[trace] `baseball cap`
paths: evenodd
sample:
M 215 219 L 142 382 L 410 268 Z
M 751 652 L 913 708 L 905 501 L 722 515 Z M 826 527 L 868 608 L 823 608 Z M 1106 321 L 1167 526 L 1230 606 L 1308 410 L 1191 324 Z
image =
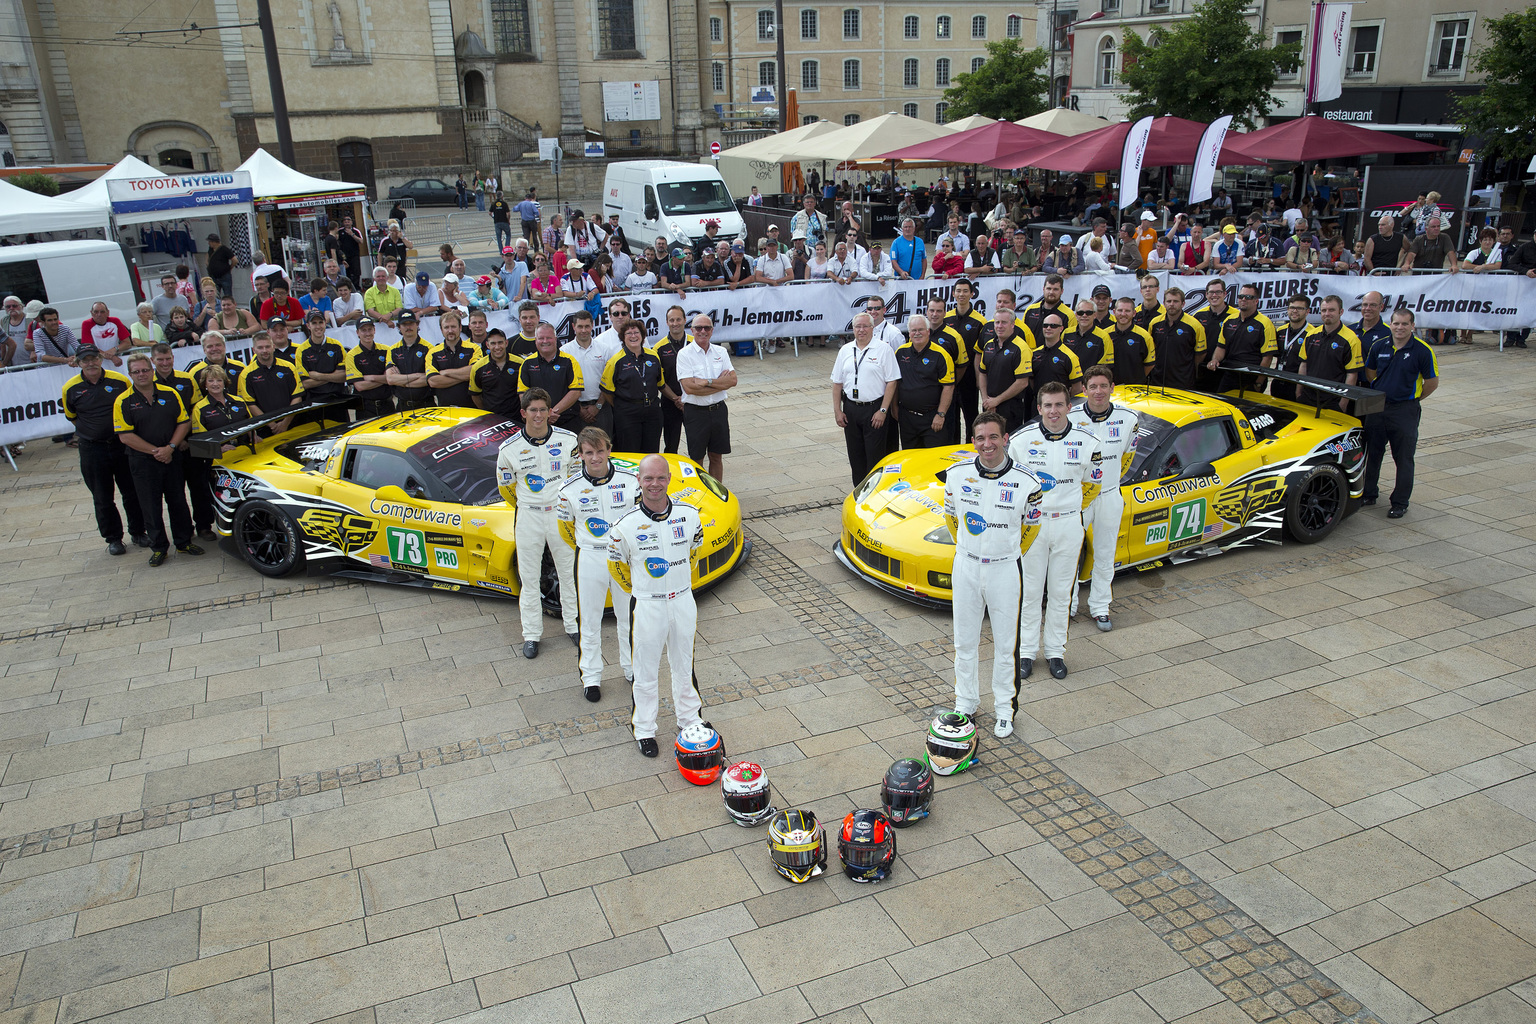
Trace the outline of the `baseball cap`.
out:
M 568 269 L 578 269 L 576 270 L 584 269 L 585 264 L 581 261 L 577 259 L 568 260 L 566 265 Z
M 76 359 L 87 358 L 101 358 L 101 354 L 100 349 L 94 344 L 88 342 L 77 347 L 75 354 Z
M 425 271 L 420 271 L 416 276 L 416 282 L 418 285 L 428 283 L 430 279 L 430 275 Z
M 797 230 L 792 233 L 792 240 L 803 240 L 807 238 L 807 233 L 803 230 Z
M 1096 298 L 1102 295 L 1107 297 L 1113 295 L 1107 285 L 1099 284 L 1094 287 L 1091 293 L 1092 297 Z
M 1058 246 L 1072 246 L 1072 237 L 1068 234 L 1062 234 L 1057 242 Z
M 686 253 L 681 247 L 672 248 L 671 255 L 672 258 L 681 260 L 686 259 Z
M 281 326 L 285 324 L 285 318 L 281 316 L 274 316 L 268 319 L 267 324 L 269 326 Z
M 487 275 L 482 275 L 475 279 L 477 286 L 491 285 L 494 279 Z
M 460 279 L 457 275 L 450 272 L 444 275 L 443 281 L 446 283 L 450 282 L 455 283 L 459 283 Z
M 363 326 L 376 326 L 376 321 L 372 318 L 367 316 L 363 316 L 356 322 L 355 326 L 359 328 Z
M 731 250 L 732 253 L 745 253 L 745 247 L 739 242 L 732 245 Z
M 1225 225 L 1222 234 L 1227 235 L 1235 235 L 1237 231 L 1236 227 L 1232 225 Z
M 514 254 L 516 250 L 511 246 L 504 246 L 501 251 L 503 255 L 509 255 Z
M 869 247 L 871 250 L 876 249 L 883 249 L 883 244 L 880 240 L 875 240 L 871 242 Z
M 317 321 L 325 322 L 326 316 L 324 311 L 317 308 L 311 310 L 306 317 L 306 322 Z
M 1142 212 L 1140 219 L 1143 221 L 1154 221 L 1157 219 L 1155 214 L 1152 211 L 1148 210 Z
M 417 322 L 417 317 L 413 312 L 406 310 L 399 315 L 396 319 L 396 323 L 411 322 Z
M 207 241 L 221 241 L 221 237 L 216 233 L 210 233 L 206 238 Z

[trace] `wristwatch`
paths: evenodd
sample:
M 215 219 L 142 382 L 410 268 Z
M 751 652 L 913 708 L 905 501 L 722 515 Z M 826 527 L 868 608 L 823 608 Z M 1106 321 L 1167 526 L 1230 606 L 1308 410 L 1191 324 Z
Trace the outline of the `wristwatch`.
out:
M 887 409 L 883 407 L 879 409 L 879 413 L 882 414 L 887 414 Z

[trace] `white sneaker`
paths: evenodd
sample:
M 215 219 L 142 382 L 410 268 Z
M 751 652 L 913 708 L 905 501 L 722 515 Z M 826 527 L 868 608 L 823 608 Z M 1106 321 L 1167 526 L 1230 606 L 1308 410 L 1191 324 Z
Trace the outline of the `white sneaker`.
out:
M 998 718 L 994 727 L 994 735 L 999 738 L 1004 738 L 1011 735 L 1014 729 L 1011 719 L 1003 718 Z
M 769 341 L 766 346 L 766 350 L 768 354 L 775 354 L 777 351 L 777 342 Z

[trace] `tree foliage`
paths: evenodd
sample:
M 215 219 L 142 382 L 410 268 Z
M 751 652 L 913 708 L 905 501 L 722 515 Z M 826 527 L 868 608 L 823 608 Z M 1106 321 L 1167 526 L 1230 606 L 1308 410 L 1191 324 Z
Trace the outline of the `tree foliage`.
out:
M 1171 27 L 1152 27 L 1147 41 L 1129 29 L 1124 32 L 1122 82 L 1127 88 L 1131 120 L 1147 115 L 1171 115 L 1206 123 L 1228 113 L 1234 116 L 1233 128 L 1253 129 L 1277 103 L 1271 93 L 1278 74 L 1296 71 L 1300 61 L 1300 45 L 1267 46 L 1263 35 L 1246 20 L 1244 13 L 1251 5 L 1249 0 L 1204 0 L 1191 18 Z
M 987 43 L 987 57 L 979 70 L 955 75 L 954 83 L 943 95 L 949 105 L 947 119 L 951 121 L 978 114 L 986 117 L 1016 121 L 1046 110 L 1045 94 L 1049 85 L 1043 70 L 1048 54 L 1041 48 L 1025 49 L 1020 39 L 1005 39 Z
M 1481 156 L 1517 158 L 1529 156 L 1536 150 L 1536 8 L 1528 8 L 1486 21 L 1489 44 L 1472 57 L 1471 70 L 1486 75 L 1480 91 L 1458 99 L 1458 110 L 1470 134 L 1482 137 Z
M 30 172 L 12 176 L 7 179 L 12 185 L 36 193 L 48 196 L 58 196 L 60 189 L 57 181 L 54 177 L 41 173 Z

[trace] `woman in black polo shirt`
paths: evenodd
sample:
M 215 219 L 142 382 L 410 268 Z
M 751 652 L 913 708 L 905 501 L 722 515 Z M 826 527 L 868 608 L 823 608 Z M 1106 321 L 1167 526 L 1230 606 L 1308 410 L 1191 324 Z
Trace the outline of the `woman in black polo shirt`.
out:
M 618 326 L 623 348 L 606 364 L 601 383 L 602 397 L 613 408 L 614 446 L 615 451 L 650 454 L 659 450 L 663 423 L 661 402 L 662 368 L 660 359 L 645 347 L 645 330 L 639 322 L 631 319 Z

